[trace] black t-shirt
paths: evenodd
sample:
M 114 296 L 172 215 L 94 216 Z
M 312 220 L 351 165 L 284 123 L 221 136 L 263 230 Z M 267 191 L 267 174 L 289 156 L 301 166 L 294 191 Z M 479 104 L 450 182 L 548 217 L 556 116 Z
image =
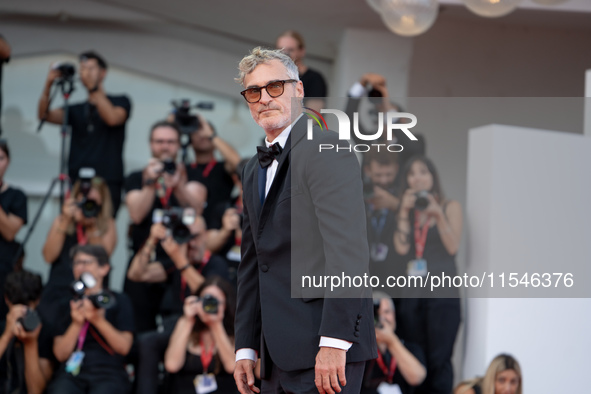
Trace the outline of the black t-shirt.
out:
M 83 167 L 93 167 L 98 175 L 111 182 L 122 182 L 124 177 L 123 166 L 123 148 L 125 137 L 125 122 L 121 125 L 112 127 L 107 125 L 100 116 L 96 107 L 87 102 L 71 105 L 69 109 L 68 124 L 71 125 L 71 140 L 69 160 L 69 175 L 72 180 L 78 179 L 78 170 Z M 127 113 L 127 119 L 129 119 L 131 108 L 131 103 L 127 96 L 107 96 L 113 105 L 124 108 Z
M 94 367 L 109 368 L 120 370 L 124 368 L 124 357 L 113 350 L 105 339 L 93 325 L 89 325 L 85 340 L 81 349 L 85 354 L 84 359 L 82 363 L 81 372 L 85 371 L 90 372 Z M 113 327 L 122 332 L 134 332 L 133 308 L 130 300 L 127 295 L 113 292 L 116 302 L 114 306 L 105 311 L 106 320 L 113 325 Z M 56 331 L 56 335 L 63 335 L 66 331 L 71 323 L 71 316 L 69 303 L 63 309 L 59 316 L 62 316 L 62 320 L 57 324 Z
M 386 381 L 387 377 L 380 367 L 376 359 L 367 362 L 366 364 L 361 393 L 364 394 L 377 394 L 377 388 L 379 384 Z M 402 394 L 411 394 L 415 391 L 414 387 L 408 384 L 400 372 L 400 368 L 396 366 L 391 384 L 396 384 L 400 387 Z M 415 356 L 422 365 L 426 365 L 426 360 L 425 355 L 420 346 L 409 342 L 404 342 L 401 338 L 401 341 L 411 354 Z M 382 354 L 385 366 L 389 369 L 391 364 L 392 357 L 389 351 L 387 349 L 385 354 Z
M 26 225 L 27 221 L 27 197 L 21 190 L 9 186 L 5 191 L 0 193 L 0 205 L 6 214 L 13 214 L 23 220 Z M 0 235 L 0 271 L 4 273 L 11 272 L 13 267 L 9 265 L 14 260 L 14 254 L 17 252 L 19 245 L 16 241 L 8 241 Z
M 26 382 L 24 371 L 24 351 L 23 344 L 14 337 L 9 344 L 0 361 L 0 393 L 4 393 L 8 379 L 10 379 L 10 383 L 8 383 L 8 393 L 27 394 Z M 48 359 L 54 366 L 58 364 L 53 352 L 53 339 L 55 335 L 54 327 L 51 324 L 51 320 L 44 317 L 43 313 L 37 308 L 42 323 L 42 327 L 37 341 L 39 358 Z
M 161 311 L 163 315 L 183 314 L 183 309 L 184 299 L 192 294 L 188 284 L 183 284 L 182 278 L 182 274 L 170 259 L 164 259 L 161 263 L 167 274 L 167 287 L 164 294 L 161 305 Z M 228 267 L 226 261 L 222 258 L 214 254 L 209 257 L 204 258 L 204 263 L 194 266 L 203 276 L 205 279 L 213 276 L 219 276 L 229 282 Z
M 149 236 L 153 220 L 152 216 L 155 209 L 163 209 L 163 203 L 156 195 L 150 211 L 139 224 L 131 224 L 130 229 L 131 247 L 134 254 L 140 249 Z M 130 174 L 125 181 L 125 189 L 127 193 L 134 190 L 141 190 L 143 185 L 142 171 L 137 171 Z M 169 207 L 176 207 L 180 206 L 174 194 L 171 194 L 169 202 Z M 156 251 L 158 256 L 165 254 L 161 246 L 158 244 Z
M 312 69 L 308 68 L 306 72 L 299 77 L 302 82 L 304 87 L 304 96 L 309 97 L 318 98 L 327 96 L 327 87 L 324 79 L 322 75 L 318 72 Z
M 231 198 L 231 194 L 234 187 L 234 183 L 232 177 L 227 172 L 225 168 L 225 162 L 216 162 L 213 166 L 209 163 L 205 164 L 198 164 L 194 163 L 187 167 L 187 174 L 189 181 L 197 181 L 203 184 L 207 189 L 207 204 L 203 212 L 203 216 L 209 229 L 214 213 L 214 207 L 219 204 L 229 202 Z
M 178 394 L 194 394 L 196 390 L 193 382 L 197 374 L 203 374 L 204 367 L 200 355 L 193 354 L 187 351 L 184 364 L 180 371 L 170 376 L 170 386 L 168 392 Z M 235 381 L 232 375 L 227 373 L 224 369 L 218 355 L 214 355 L 207 369 L 207 373 L 214 373 L 218 389 L 211 393 L 229 394 L 238 393 Z

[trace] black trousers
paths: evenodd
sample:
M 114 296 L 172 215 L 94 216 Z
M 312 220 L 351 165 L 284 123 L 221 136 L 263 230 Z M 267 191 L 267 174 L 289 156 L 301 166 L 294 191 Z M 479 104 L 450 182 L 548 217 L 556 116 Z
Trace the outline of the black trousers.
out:
M 451 360 L 454 345 L 461 320 L 460 303 L 460 298 L 425 298 L 421 299 L 403 299 L 403 304 L 404 334 L 406 339 L 420 345 L 424 350 L 427 361 L 427 376 L 422 385 L 417 388 L 415 394 L 448 394 L 452 393 L 454 375 Z
M 116 370 L 109 368 L 92 370 L 91 372 L 85 371 L 81 371 L 76 377 L 64 371 L 63 367 L 56 373 L 57 375 L 47 389 L 47 394 L 129 394 L 131 385 L 125 371 L 121 367 L 121 370 Z
M 318 390 L 314 382 L 315 376 L 315 368 L 303 370 L 288 372 L 280 370 L 276 365 L 273 365 L 270 379 L 262 381 L 261 394 L 317 394 Z M 342 388 L 341 394 L 356 394 L 360 393 L 366 362 L 362 361 L 363 362 L 347 363 L 345 369 L 347 385 Z

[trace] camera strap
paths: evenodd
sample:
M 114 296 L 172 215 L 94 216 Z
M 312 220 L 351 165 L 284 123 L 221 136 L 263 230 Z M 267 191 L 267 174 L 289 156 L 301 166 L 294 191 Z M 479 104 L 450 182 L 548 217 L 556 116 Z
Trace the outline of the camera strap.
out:
M 210 174 L 213 169 L 217 163 L 216 159 L 215 158 L 211 160 L 204 169 L 202 173 L 203 178 L 207 178 Z
M 379 367 L 387 378 L 387 383 L 391 384 L 396 368 L 396 361 L 393 355 L 391 357 L 389 368 L 387 367 L 381 352 L 380 352 L 378 348 L 378 356 L 376 360 Z
M 81 351 L 82 348 L 85 341 L 89 326 L 89 322 L 87 321 L 86 320 L 79 334 L 77 345 L 77 351 Z
M 418 212 L 415 212 L 414 231 L 415 245 L 416 259 L 422 259 L 424 252 L 430 221 L 428 217 L 422 228 L 420 227 L 419 220 L 419 216 Z

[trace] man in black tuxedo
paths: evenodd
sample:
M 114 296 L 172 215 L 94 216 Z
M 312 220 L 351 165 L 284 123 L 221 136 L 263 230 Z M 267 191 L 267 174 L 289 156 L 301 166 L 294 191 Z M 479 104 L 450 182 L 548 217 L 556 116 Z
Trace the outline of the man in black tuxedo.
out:
M 253 118 L 266 132 L 265 147 L 258 147 L 259 154 L 251 159 L 243 171 L 243 188 L 244 210 L 241 262 L 238 271 L 238 301 L 236 319 L 236 365 L 234 376 L 241 394 L 258 393 L 253 374 L 257 353 L 261 360 L 262 393 L 359 393 L 366 360 L 377 358 L 371 299 L 358 296 L 368 292 L 341 288 L 338 296 L 350 298 L 333 298 L 328 290 L 300 286 L 297 274 L 318 275 L 362 275 L 368 272 L 368 249 L 360 167 L 353 153 L 346 151 L 319 152 L 319 143 L 338 144 L 337 133 L 314 129 L 312 141 L 307 138 L 306 118 L 302 116 L 301 100 L 304 95 L 297 68 L 291 59 L 280 51 L 255 48 L 241 61 L 239 81 L 246 89 L 241 93 L 247 101 Z

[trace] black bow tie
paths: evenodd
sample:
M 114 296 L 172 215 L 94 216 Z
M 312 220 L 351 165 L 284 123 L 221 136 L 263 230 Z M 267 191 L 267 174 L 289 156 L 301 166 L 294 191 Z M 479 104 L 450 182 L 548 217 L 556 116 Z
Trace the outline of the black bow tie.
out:
M 260 164 L 262 168 L 266 168 L 272 164 L 273 160 L 279 158 L 283 150 L 279 144 L 280 143 L 273 143 L 270 147 L 258 146 L 257 149 L 258 159 Z

